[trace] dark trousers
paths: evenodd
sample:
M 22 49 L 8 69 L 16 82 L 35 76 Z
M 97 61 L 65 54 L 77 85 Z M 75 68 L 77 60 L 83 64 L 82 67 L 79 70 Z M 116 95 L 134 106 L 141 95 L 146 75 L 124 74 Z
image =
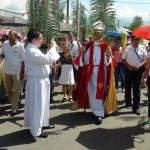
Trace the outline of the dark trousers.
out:
M 150 117 L 150 75 L 148 78 L 148 117 Z
M 117 90 L 118 88 L 119 76 L 120 74 L 121 82 L 121 86 L 123 90 L 125 86 L 125 82 L 124 71 L 124 67 L 123 63 L 117 63 L 118 66 L 116 67 L 114 71 L 115 79 L 115 84 Z
M 55 72 L 55 69 L 53 68 L 51 68 L 51 72 L 49 76 L 50 82 L 50 99 L 54 98 L 53 97 L 54 85 Z
M 132 107 L 133 111 L 134 111 L 138 109 L 139 109 L 140 99 L 141 95 L 140 97 L 140 87 L 142 75 L 143 72 L 141 70 L 137 71 L 133 71 L 129 70 L 126 68 L 125 69 L 125 91 L 126 105 L 130 105 L 131 103 L 131 89 L 133 85 L 133 109 Z
M 6 94 L 4 86 L 4 81 L 2 79 L 0 86 L 0 101 L 4 102 L 7 98 L 5 95 Z

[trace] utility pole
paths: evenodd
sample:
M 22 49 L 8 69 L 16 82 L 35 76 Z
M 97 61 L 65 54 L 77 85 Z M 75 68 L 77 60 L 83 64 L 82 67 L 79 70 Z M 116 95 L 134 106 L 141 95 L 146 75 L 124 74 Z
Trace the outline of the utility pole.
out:
M 35 28 L 35 0 L 32 0 L 32 4 L 33 16 L 33 28 Z
M 79 39 L 80 27 L 80 0 L 76 0 L 76 5 L 77 15 L 76 19 L 77 17 L 77 39 Z
M 117 26 L 119 29 L 120 25 L 120 21 L 122 20 L 116 19 L 117 21 Z
M 67 12 L 66 19 L 66 23 L 69 23 L 69 0 L 67 0 Z

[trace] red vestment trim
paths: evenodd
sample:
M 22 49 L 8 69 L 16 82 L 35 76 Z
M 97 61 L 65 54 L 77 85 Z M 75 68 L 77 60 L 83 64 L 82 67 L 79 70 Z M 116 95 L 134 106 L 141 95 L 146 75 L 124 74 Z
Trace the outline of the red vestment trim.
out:
M 87 82 L 88 85 L 88 81 L 89 81 L 93 71 L 94 67 L 94 66 L 98 66 L 99 67 L 97 79 L 97 88 L 96 95 L 96 99 L 104 99 L 104 86 L 105 88 L 104 83 L 105 78 L 104 63 L 104 53 L 106 49 L 106 45 L 105 43 L 101 43 L 100 45 L 101 51 L 101 60 L 99 65 L 94 65 L 93 61 L 94 53 L 94 46 L 92 45 L 90 49 L 90 54 L 89 65 L 85 65 L 85 69 L 88 69 L 88 75 L 86 75 L 86 79 L 85 79 Z

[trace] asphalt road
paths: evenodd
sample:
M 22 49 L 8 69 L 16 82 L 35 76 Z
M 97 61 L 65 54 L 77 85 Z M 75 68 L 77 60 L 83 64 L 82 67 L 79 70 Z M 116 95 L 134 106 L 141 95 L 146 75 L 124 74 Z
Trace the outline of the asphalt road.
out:
M 117 95 L 119 108 L 117 112 L 114 113 L 110 116 L 106 117 L 101 125 L 96 125 L 92 114 L 90 109 L 85 112 L 81 109 L 74 111 L 70 111 L 71 103 L 69 102 L 63 102 L 61 101 L 63 97 L 61 93 L 61 86 L 56 86 L 55 89 L 54 103 L 50 105 L 50 124 L 55 124 L 55 128 L 47 130 L 48 135 L 49 134 L 48 138 L 44 139 L 41 138 L 33 139 L 29 131 L 23 127 L 24 107 L 24 100 L 22 101 L 21 108 L 18 115 L 13 117 L 9 117 L 10 106 L 9 104 L 1 105 L 0 103 L 0 149 L 3 150 L 9 149 L 10 150 L 66 150 L 85 150 L 89 149 L 94 150 L 127 150 L 131 149 L 140 150 L 150 150 L 150 140 L 149 136 L 150 130 L 150 126 L 145 124 L 147 120 L 147 108 L 148 104 L 147 99 L 147 92 L 145 88 L 142 88 L 141 101 L 140 109 L 142 115 L 138 116 L 132 113 L 132 108 L 125 108 L 123 100 L 124 99 L 124 95 L 120 90 Z

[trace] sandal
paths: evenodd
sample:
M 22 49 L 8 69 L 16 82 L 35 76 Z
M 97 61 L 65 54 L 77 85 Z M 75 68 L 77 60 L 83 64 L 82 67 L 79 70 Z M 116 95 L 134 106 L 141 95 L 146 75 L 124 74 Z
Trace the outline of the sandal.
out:
M 62 100 L 65 101 L 66 101 L 67 98 L 65 97 L 64 96 Z
M 70 95 L 69 100 L 69 102 L 72 102 L 72 97 Z

